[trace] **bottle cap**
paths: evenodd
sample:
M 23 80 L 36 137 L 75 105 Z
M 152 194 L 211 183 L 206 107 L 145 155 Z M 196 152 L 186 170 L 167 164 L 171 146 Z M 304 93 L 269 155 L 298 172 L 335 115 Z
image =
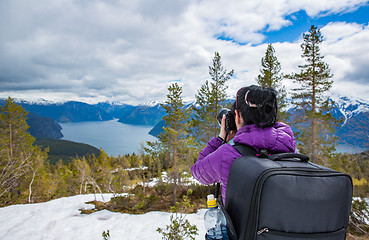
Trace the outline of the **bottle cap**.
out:
M 207 202 L 208 208 L 212 208 L 217 206 L 217 204 L 215 198 L 213 194 L 211 194 L 207 196 Z

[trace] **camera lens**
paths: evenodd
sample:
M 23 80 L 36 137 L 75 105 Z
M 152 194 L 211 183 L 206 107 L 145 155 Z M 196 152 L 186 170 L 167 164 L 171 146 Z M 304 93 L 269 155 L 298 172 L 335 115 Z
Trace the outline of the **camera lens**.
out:
M 228 116 L 227 115 L 230 111 L 229 109 L 223 108 L 219 111 L 219 112 L 217 116 L 217 119 L 220 126 L 221 124 L 221 120 L 222 122 L 223 115 L 224 115 Z
M 234 112 L 231 111 L 231 110 L 224 108 L 222 108 L 219 112 L 217 116 L 217 119 L 220 126 L 221 124 L 221 123 L 223 115 L 226 115 L 226 120 L 225 127 L 226 131 L 235 130 L 237 130 L 235 122 L 235 119 Z

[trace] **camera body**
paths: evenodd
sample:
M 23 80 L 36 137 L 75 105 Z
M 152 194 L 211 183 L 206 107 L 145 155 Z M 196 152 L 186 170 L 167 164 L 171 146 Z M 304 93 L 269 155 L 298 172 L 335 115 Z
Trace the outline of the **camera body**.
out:
M 223 115 L 226 115 L 225 126 L 226 131 L 228 132 L 232 130 L 236 131 L 237 129 L 235 122 L 235 113 L 232 111 L 226 108 L 222 108 L 219 112 L 217 116 L 218 123 L 221 125 L 221 123 Z

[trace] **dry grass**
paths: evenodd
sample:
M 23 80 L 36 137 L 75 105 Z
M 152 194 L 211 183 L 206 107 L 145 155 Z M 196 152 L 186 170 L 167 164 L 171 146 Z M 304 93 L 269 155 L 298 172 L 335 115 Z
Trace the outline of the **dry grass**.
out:
M 140 185 L 130 191 L 128 196 L 121 196 L 113 198 L 109 202 L 93 201 L 87 203 L 89 204 L 94 204 L 96 208 L 87 210 L 83 209 L 80 210 L 82 214 L 88 214 L 105 209 L 111 211 L 116 212 L 136 214 L 142 214 L 151 211 L 155 211 L 170 212 L 173 205 L 174 205 L 173 200 L 172 190 L 170 185 L 162 185 L 161 187 L 147 188 L 143 189 Z M 188 209 L 190 213 L 195 213 L 199 209 L 206 208 L 206 194 L 209 191 L 199 187 L 198 191 L 194 190 L 194 193 L 188 196 L 191 202 L 192 207 Z M 183 195 L 186 195 L 189 187 L 179 186 L 176 202 L 181 202 Z
M 346 240 L 369 240 L 369 234 L 368 234 L 361 236 L 355 236 L 351 234 L 348 234 L 346 238 Z

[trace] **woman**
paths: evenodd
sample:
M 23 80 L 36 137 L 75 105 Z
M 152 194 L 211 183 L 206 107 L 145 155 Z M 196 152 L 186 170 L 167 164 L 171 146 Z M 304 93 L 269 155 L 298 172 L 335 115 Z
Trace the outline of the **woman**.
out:
M 252 86 L 241 88 L 237 93 L 236 101 L 234 102 L 232 110 L 235 114 L 235 123 L 237 128 L 237 132 L 230 131 L 228 135 L 225 126 L 225 116 L 223 116 L 219 136 L 210 140 L 207 145 L 200 154 L 198 160 L 191 168 L 192 175 L 203 184 L 209 185 L 220 181 L 222 185 L 221 193 L 222 192 L 223 203 L 225 203 L 225 196 L 230 168 L 234 160 L 242 155 L 230 144 L 221 144 L 227 136 L 226 142 L 233 140 L 234 144 L 241 143 L 253 147 L 258 152 L 265 149 L 270 153 L 295 152 L 295 139 L 291 128 L 287 125 L 280 122 L 276 122 L 277 116 L 277 105 L 276 92 L 273 88 L 268 88 L 252 85 Z

